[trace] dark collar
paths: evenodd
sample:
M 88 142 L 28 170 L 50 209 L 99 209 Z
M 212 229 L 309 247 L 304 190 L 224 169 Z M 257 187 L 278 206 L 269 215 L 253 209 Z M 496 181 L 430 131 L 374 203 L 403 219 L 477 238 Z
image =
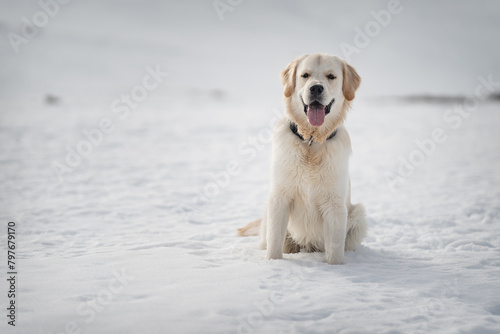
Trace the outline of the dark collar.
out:
M 290 128 L 293 133 L 303 141 L 307 141 L 310 147 L 313 141 L 313 137 L 312 136 L 307 140 L 304 139 L 302 135 L 298 132 L 298 129 L 297 124 L 293 123 L 295 122 L 290 122 Z M 333 138 L 337 133 L 337 129 L 335 129 L 327 138 L 326 140 L 329 140 Z

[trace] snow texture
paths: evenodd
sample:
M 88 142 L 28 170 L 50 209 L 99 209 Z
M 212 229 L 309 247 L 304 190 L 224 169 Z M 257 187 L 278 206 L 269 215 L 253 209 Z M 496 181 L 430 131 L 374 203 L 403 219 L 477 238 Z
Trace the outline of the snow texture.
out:
M 283 260 L 266 261 L 255 237 L 236 237 L 236 229 L 261 216 L 268 192 L 270 155 L 270 133 L 282 110 L 278 73 L 294 56 L 320 48 L 326 39 L 332 46 L 320 51 L 339 54 L 337 38 L 325 31 L 306 43 L 306 22 L 324 12 L 317 8 L 307 11 L 306 1 L 287 5 L 243 2 L 220 21 L 211 3 L 185 4 L 89 1 L 66 4 L 41 32 L 14 56 L 6 39 L 2 40 L 2 90 L 0 104 L 0 220 L 17 222 L 18 318 L 13 329 L 2 314 L 1 333 L 496 333 L 500 332 L 500 105 L 490 98 L 410 103 L 402 100 L 366 98 L 379 70 L 390 72 L 376 94 L 423 93 L 428 80 L 433 88 L 440 79 L 418 76 L 404 88 L 409 72 L 393 74 L 388 61 L 376 64 L 387 44 L 393 52 L 402 29 L 417 35 L 403 16 L 427 18 L 436 27 L 451 27 L 457 18 L 440 17 L 450 25 L 437 21 L 449 2 L 441 2 L 426 16 L 426 7 L 409 1 L 402 13 L 352 62 L 366 82 L 345 123 L 352 139 L 353 153 L 350 166 L 353 202 L 366 205 L 370 227 L 368 236 L 356 252 L 346 252 L 344 266 L 326 265 L 323 253 L 286 254 Z M 453 60 L 445 71 L 452 73 L 466 61 L 467 84 L 444 80 L 445 91 L 429 88 L 431 92 L 473 95 L 479 76 L 500 80 L 497 64 L 498 50 L 489 45 L 491 53 L 483 62 L 474 62 L 475 52 Z M 113 112 L 112 103 L 123 94 L 130 94 L 157 65 L 170 74 L 130 112 Z M 370 11 L 386 8 L 387 2 L 371 2 L 360 5 L 338 4 L 354 22 L 341 18 L 346 41 L 352 41 L 353 28 L 370 20 Z M 22 5 L 2 2 L 1 35 L 20 30 L 21 17 L 39 10 L 38 4 Z M 466 1 L 456 15 L 468 13 L 479 26 L 464 39 L 494 28 L 498 32 L 499 21 L 481 20 L 479 12 L 489 19 L 498 3 L 487 2 L 481 12 Z M 54 163 L 66 164 L 66 155 L 78 146 L 91 151 L 65 173 L 54 172 Z M 0 231 L 0 273 L 6 274 L 6 225 Z M 0 282 L 0 306 L 6 313 L 6 279 Z M 454 106 L 470 106 L 467 117 L 452 112 Z M 414 68 L 418 55 L 396 66 Z M 113 125 L 107 133 L 93 131 L 104 123 Z M 85 147 L 86 133 L 98 143 Z M 442 142 L 429 143 L 436 130 Z M 272 41 L 281 38 L 287 43 L 272 47 Z M 257 30 L 251 17 L 265 22 Z M 301 42 L 292 43 L 302 26 Z

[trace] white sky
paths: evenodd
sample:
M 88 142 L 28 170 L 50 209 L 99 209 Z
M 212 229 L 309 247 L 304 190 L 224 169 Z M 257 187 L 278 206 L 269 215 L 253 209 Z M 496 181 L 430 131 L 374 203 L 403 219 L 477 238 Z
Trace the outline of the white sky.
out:
M 185 1 L 174 4 L 164 1 L 74 1 L 61 6 L 58 13 L 25 45 L 20 45 L 20 54 L 15 54 L 7 39 L 8 32 L 20 33 L 24 16 L 30 20 L 41 9 L 36 2 L 1 0 L 0 23 L 0 97 L 11 99 L 43 96 L 47 93 L 71 97 L 113 96 L 141 80 L 146 66 L 160 65 L 172 74 L 163 94 L 222 91 L 234 97 L 255 96 L 263 100 L 275 98 L 281 91 L 279 74 L 289 61 L 303 53 L 325 52 L 343 56 L 340 45 L 353 45 L 357 27 L 362 30 L 373 20 L 372 11 L 388 10 L 388 1 L 274 1 L 245 1 L 224 14 L 224 20 L 220 20 L 211 1 Z M 400 0 L 400 14 L 392 15 L 389 24 L 370 40 L 370 44 L 351 57 L 351 62 L 364 80 L 358 96 L 416 94 L 472 94 L 478 77 L 490 74 L 500 82 L 500 1 L 420 1 Z

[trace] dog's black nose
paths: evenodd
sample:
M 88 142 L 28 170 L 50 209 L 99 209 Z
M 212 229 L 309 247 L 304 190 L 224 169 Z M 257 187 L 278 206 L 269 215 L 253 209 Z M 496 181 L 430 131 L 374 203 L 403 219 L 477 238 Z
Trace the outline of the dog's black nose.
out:
M 310 92 L 312 97 L 316 97 L 322 94 L 324 87 L 321 85 L 314 85 L 310 87 Z

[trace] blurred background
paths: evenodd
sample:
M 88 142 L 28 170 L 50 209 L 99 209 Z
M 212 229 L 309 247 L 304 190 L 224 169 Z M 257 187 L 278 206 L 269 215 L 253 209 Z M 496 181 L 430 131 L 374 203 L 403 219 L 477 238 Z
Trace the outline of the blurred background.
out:
M 440 215 L 433 210 L 424 212 L 431 189 L 428 185 L 447 175 L 450 164 L 462 166 L 458 172 L 490 185 L 485 168 L 495 168 L 498 159 L 495 127 L 485 127 L 482 122 L 491 125 L 497 120 L 500 73 L 500 3 L 496 1 L 231 1 L 225 0 L 203 1 L 0 1 L 0 109 L 3 198 L 7 217 L 23 206 L 36 206 L 46 189 L 54 189 L 53 209 L 66 212 L 63 207 L 84 209 L 87 205 L 80 200 L 92 198 L 97 209 L 83 212 L 98 220 L 140 216 L 147 206 L 155 205 L 160 216 L 175 220 L 178 213 L 202 213 L 198 220 L 189 215 L 188 221 L 210 222 L 218 210 L 232 210 L 236 217 L 259 215 L 267 190 L 271 123 L 281 114 L 282 91 L 279 74 L 287 64 L 301 54 L 321 52 L 347 58 L 363 79 L 347 124 L 351 132 L 355 154 L 352 161 L 353 187 L 383 191 L 390 185 L 386 173 L 394 175 L 403 159 L 408 159 L 416 147 L 415 141 L 428 138 L 436 127 L 444 128 L 449 140 L 408 178 L 402 201 L 411 200 L 419 215 Z M 454 116 L 460 124 L 445 118 L 451 108 L 462 105 L 486 81 L 492 81 L 487 89 L 489 105 L 479 104 L 480 117 Z M 240 163 L 242 174 L 214 190 L 209 188 L 232 159 Z M 384 207 L 368 193 L 352 191 L 355 200 L 374 201 L 371 207 Z M 467 156 L 460 155 L 464 139 L 469 147 L 482 147 Z M 96 134 L 95 129 L 100 129 L 103 119 L 110 127 L 110 133 Z M 69 214 L 71 221 L 84 219 L 78 210 Z M 89 133 L 94 133 L 96 143 L 89 144 Z M 481 163 L 473 156 L 479 154 L 487 163 Z M 54 224 L 53 217 L 47 214 L 45 220 Z M 34 214 L 32 210 L 20 210 L 26 214 Z M 443 197 L 455 191 L 448 188 Z
M 472 95 L 479 75 L 492 74 L 494 78 L 500 77 L 500 45 L 497 38 L 500 34 L 500 4 L 496 1 L 343 1 L 134 1 L 70 1 L 66 4 L 48 5 L 55 14 L 46 21 L 36 13 L 44 8 L 36 1 L 2 1 L 0 15 L 0 55 L 1 101 L 35 99 L 42 99 L 48 94 L 63 99 L 95 99 L 114 95 L 125 85 L 141 77 L 145 66 L 157 64 L 170 73 L 169 79 L 154 96 L 196 97 L 212 94 L 216 98 L 245 99 L 246 103 L 271 103 L 281 92 L 279 74 L 288 62 L 301 54 L 321 52 L 338 55 L 349 60 L 358 70 L 363 80 L 358 96 L 437 95 Z M 17 54 L 8 35 L 11 31 L 23 37 L 22 30 L 27 21 L 35 24 L 37 32 L 19 44 Z M 358 49 L 346 58 L 347 44 Z M 377 21 L 374 16 L 380 16 L 383 24 L 369 24 Z M 359 36 L 359 31 L 367 33 L 368 39 Z M 392 14 L 387 19 L 380 11 Z M 37 29 L 36 23 L 47 24 Z
M 207 1 L 0 1 L 0 130 L 3 186 L 0 192 L 6 217 L 22 212 L 54 225 L 55 219 L 46 206 L 63 213 L 61 221 L 96 221 L 117 222 L 139 217 L 147 210 L 156 210 L 158 216 L 174 221 L 188 211 L 187 222 L 208 223 L 220 218 L 219 210 L 226 211 L 228 221 L 259 215 L 267 193 L 271 129 L 282 111 L 282 89 L 279 76 L 284 66 L 301 54 L 323 52 L 346 58 L 357 70 L 363 80 L 347 122 L 353 141 L 354 152 L 351 168 L 354 190 L 354 200 L 369 202 L 377 215 L 386 204 L 370 191 L 385 192 L 387 204 L 397 199 L 411 202 L 418 216 L 446 216 L 448 208 L 463 205 L 464 197 L 428 211 L 430 194 L 439 191 L 445 200 L 456 190 L 439 187 L 454 165 L 462 181 L 492 186 L 492 181 L 484 176 L 498 165 L 498 133 L 494 125 L 497 120 L 500 73 L 500 3 L 496 1 L 236 1 L 221 0 Z M 404 191 L 393 193 L 391 182 L 401 165 L 419 147 L 414 143 L 429 138 L 434 128 L 443 128 L 449 140 L 425 158 L 425 163 L 402 181 Z M 482 117 L 459 116 L 454 108 L 462 106 L 486 80 L 491 82 L 473 115 Z M 213 188 L 219 174 L 225 172 L 229 161 L 238 161 L 241 174 Z M 98 135 L 103 123 L 109 125 L 109 133 Z M 88 212 L 86 200 L 91 200 L 95 208 Z M 44 215 L 22 207 L 38 207 Z M 476 150 L 465 156 L 462 151 L 467 147 Z M 495 200 L 496 189 L 488 194 Z M 486 194 L 480 186 L 475 191 Z M 37 203 L 48 198 L 50 203 Z M 51 196 L 43 196 L 49 188 Z

